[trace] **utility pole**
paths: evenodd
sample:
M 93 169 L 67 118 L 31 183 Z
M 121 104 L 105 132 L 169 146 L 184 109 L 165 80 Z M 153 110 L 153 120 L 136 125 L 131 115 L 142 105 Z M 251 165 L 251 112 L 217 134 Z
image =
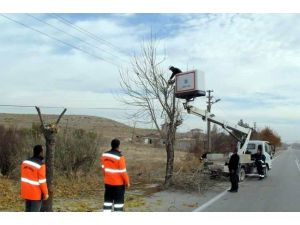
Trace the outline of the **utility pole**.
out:
M 211 152 L 211 137 L 210 132 L 211 130 L 210 123 L 207 119 L 207 151 L 210 152 Z M 211 110 L 212 101 L 212 97 L 211 92 L 212 94 L 213 90 L 209 90 L 207 91 L 208 93 L 207 99 L 208 97 L 207 106 L 207 112 L 209 112 L 210 114 Z
M 208 94 L 207 99 L 208 97 L 207 106 L 207 112 L 211 113 L 211 108 L 212 104 L 219 102 L 222 99 L 217 99 L 213 101 L 214 96 L 212 96 L 212 92 L 215 92 L 212 90 L 207 90 Z M 207 152 L 211 152 L 211 130 L 210 121 L 207 120 Z
M 132 132 L 131 143 L 134 143 L 135 135 L 136 121 L 134 121 L 133 131 Z

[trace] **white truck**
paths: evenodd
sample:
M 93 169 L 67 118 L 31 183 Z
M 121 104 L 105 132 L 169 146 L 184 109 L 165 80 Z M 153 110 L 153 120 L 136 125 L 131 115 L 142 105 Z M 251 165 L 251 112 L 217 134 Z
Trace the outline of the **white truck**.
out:
M 203 119 L 219 125 L 233 136 L 238 142 L 238 153 L 240 157 L 239 171 L 239 175 L 240 181 L 244 181 L 246 176 L 258 176 L 257 170 L 255 165 L 255 161 L 253 157 L 257 152 L 258 146 L 261 145 L 262 151 L 266 158 L 265 164 L 263 165 L 264 169 L 265 176 L 268 176 L 268 171 L 272 169 L 272 155 L 271 148 L 270 144 L 266 141 L 256 140 L 249 140 L 252 132 L 252 128 L 247 128 L 237 125 L 232 125 L 226 122 L 217 119 L 216 116 L 206 111 L 200 110 L 195 107 L 188 104 L 189 102 L 184 103 L 185 108 L 189 114 L 193 114 L 199 116 Z M 210 170 L 214 174 L 218 172 L 225 173 L 225 174 L 229 173 L 227 163 L 230 155 L 227 157 L 218 156 L 217 154 L 207 154 L 206 158 L 207 162 L 206 161 L 207 166 Z
M 250 140 L 252 128 L 235 125 L 226 122 L 216 118 L 217 117 L 206 110 L 202 110 L 190 105 L 190 102 L 197 97 L 205 96 L 204 85 L 204 72 L 199 73 L 196 71 L 190 71 L 188 72 L 176 74 L 175 81 L 175 97 L 187 100 L 183 105 L 189 114 L 193 114 L 200 117 L 204 120 L 219 125 L 235 138 L 238 142 L 237 147 L 240 158 L 239 171 L 239 177 L 240 181 L 244 180 L 246 176 L 258 176 L 257 171 L 253 157 L 257 150 L 260 144 L 262 147 L 262 152 L 266 158 L 265 164 L 263 165 L 265 174 L 267 176 L 272 167 L 272 150 L 270 144 L 266 141 L 254 140 Z M 207 154 L 206 158 L 209 169 L 213 172 L 217 170 L 223 173 L 229 173 L 227 164 L 229 157 L 224 157 L 213 154 Z
M 260 140 L 250 140 L 247 146 L 246 155 L 249 154 L 251 158 L 250 157 L 251 162 L 249 163 L 242 163 L 241 161 L 240 170 L 240 179 L 242 182 L 245 178 L 245 176 L 257 176 L 257 172 L 253 159 L 253 155 L 257 153 L 258 146 L 261 145 L 262 147 L 262 154 L 264 154 L 266 158 L 264 168 L 264 173 L 266 178 L 268 174 L 268 171 L 272 169 L 272 162 L 273 154 L 271 150 L 271 146 L 269 142 Z M 225 169 L 226 172 L 228 172 L 228 168 L 227 170 Z

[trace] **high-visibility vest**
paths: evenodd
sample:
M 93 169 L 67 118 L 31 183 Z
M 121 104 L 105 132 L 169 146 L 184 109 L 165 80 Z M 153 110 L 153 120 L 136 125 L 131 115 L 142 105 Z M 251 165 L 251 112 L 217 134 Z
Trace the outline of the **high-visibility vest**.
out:
M 115 150 L 111 150 L 102 154 L 101 160 L 102 164 L 102 171 L 104 178 L 104 182 L 105 184 L 114 185 L 128 185 L 129 183 L 129 177 L 126 169 L 126 165 L 125 158 L 119 151 Z
M 48 190 L 46 180 L 46 167 L 44 163 L 40 159 L 33 157 L 33 158 L 23 161 L 21 165 L 21 196 L 23 199 L 30 200 L 42 200 L 42 195 L 45 196 L 48 194 Z

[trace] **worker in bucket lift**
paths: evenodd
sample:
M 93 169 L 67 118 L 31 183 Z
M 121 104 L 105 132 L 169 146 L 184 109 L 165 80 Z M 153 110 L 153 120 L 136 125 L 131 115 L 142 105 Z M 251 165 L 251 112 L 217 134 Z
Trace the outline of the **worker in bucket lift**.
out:
M 182 73 L 182 71 L 180 69 L 173 66 L 171 66 L 170 65 L 169 70 L 172 71 L 172 74 L 170 78 L 169 79 L 168 84 L 170 84 L 170 85 L 174 83 L 176 81 L 172 79 L 174 78 L 176 74 Z
M 238 192 L 238 186 L 239 178 L 238 173 L 239 169 L 239 162 L 240 158 L 238 154 L 237 153 L 237 148 L 235 148 L 233 153 L 230 158 L 228 165 L 230 177 L 231 187 L 231 189 L 227 191 L 232 192 Z
M 265 162 L 266 158 L 264 154 L 262 154 L 262 145 L 258 145 L 258 149 L 256 154 L 254 156 L 255 162 L 256 168 L 257 166 L 257 171 L 259 175 L 259 180 L 263 179 L 265 177 L 263 167 L 264 164 L 265 166 Z
M 103 208 L 103 212 L 113 211 L 124 211 L 124 203 L 125 187 L 130 187 L 129 177 L 127 173 L 126 167 L 125 158 L 121 153 L 119 149 L 120 143 L 119 139 L 113 139 L 111 142 L 111 150 L 106 152 L 102 154 L 101 160 L 102 164 L 102 171 L 104 179 L 105 186 L 104 201 Z

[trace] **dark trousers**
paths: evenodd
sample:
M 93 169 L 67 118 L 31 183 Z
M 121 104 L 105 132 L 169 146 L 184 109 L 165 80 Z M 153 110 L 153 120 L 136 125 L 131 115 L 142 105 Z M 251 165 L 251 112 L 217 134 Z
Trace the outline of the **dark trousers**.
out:
M 231 190 L 236 190 L 237 192 L 238 188 L 238 184 L 239 180 L 238 171 L 232 170 L 234 171 L 230 171 L 230 178 L 231 186 Z
M 124 209 L 124 201 L 125 189 L 125 185 L 117 185 L 119 186 L 105 184 L 104 203 L 103 207 L 103 211 L 113 211 L 111 210 L 118 211 L 123 211 Z
M 25 203 L 25 212 L 40 212 L 42 203 L 42 200 L 26 200 Z
M 256 162 L 255 160 L 255 164 L 257 168 L 257 171 L 260 176 L 260 177 L 264 177 L 264 172 L 262 162 L 257 160 Z

